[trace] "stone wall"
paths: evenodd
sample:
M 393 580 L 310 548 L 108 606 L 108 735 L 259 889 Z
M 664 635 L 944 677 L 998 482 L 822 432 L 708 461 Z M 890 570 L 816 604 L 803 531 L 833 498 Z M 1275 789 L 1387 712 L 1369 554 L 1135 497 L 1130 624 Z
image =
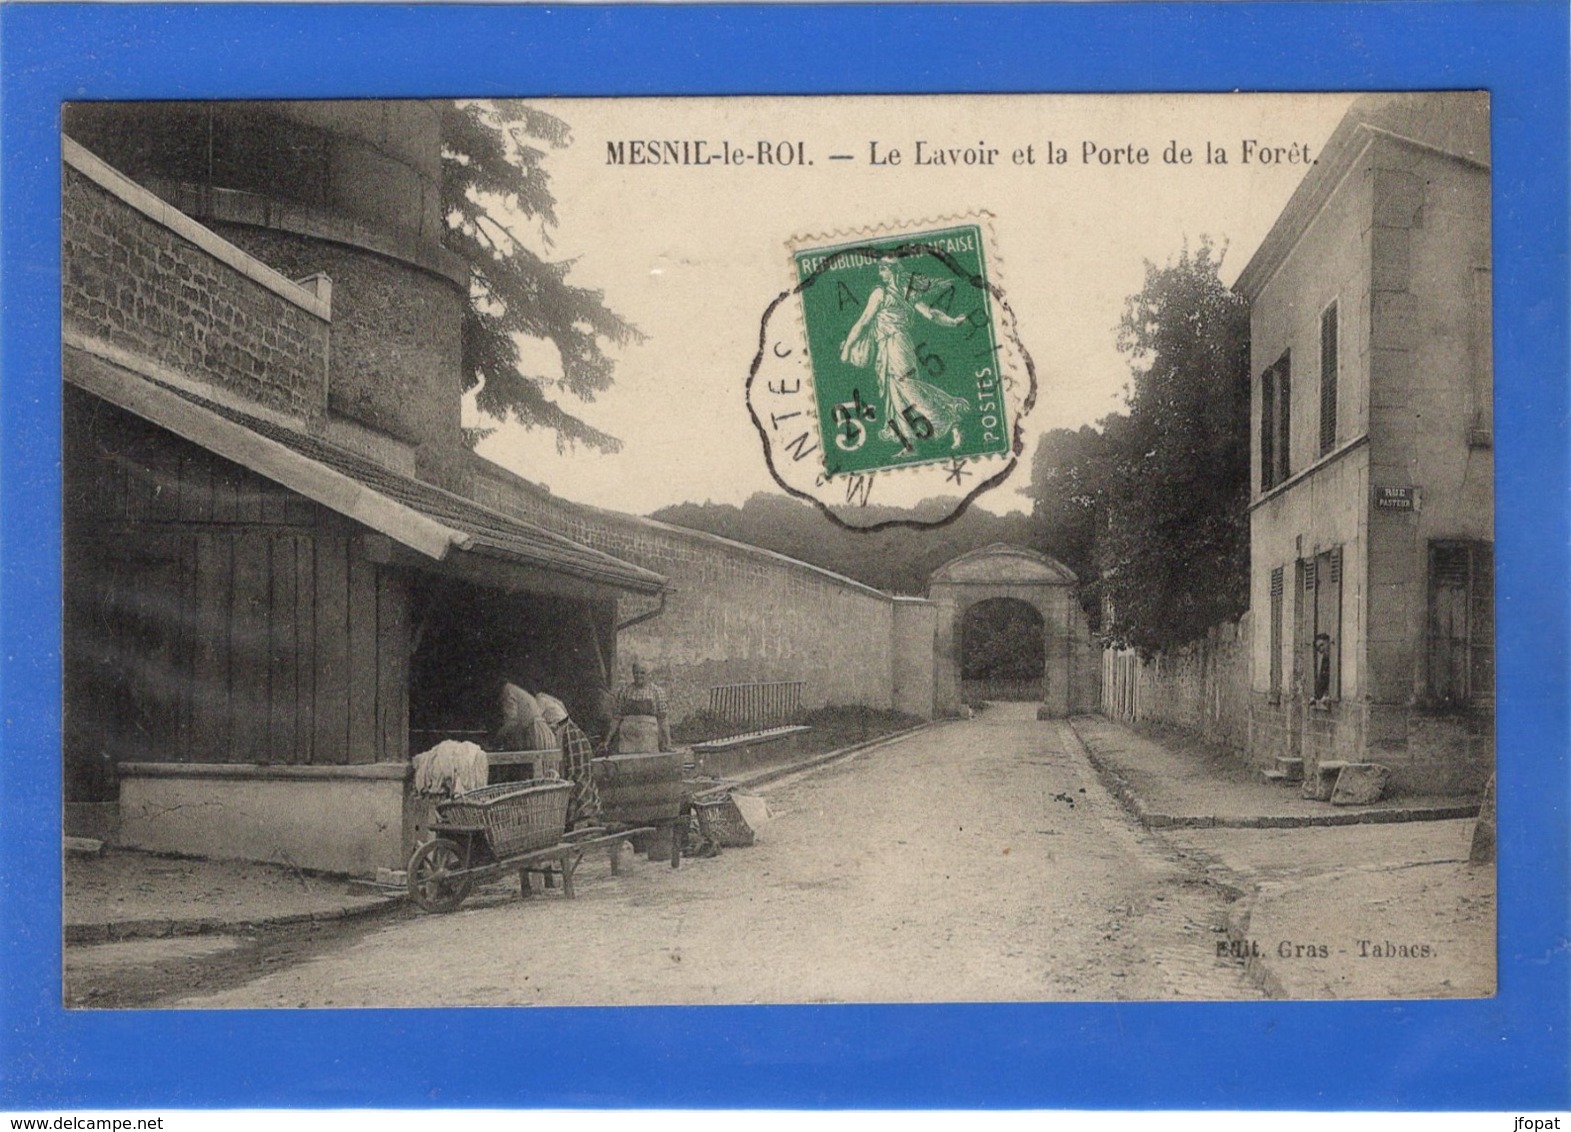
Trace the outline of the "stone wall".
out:
M 651 520 L 570 503 L 480 457 L 474 457 L 474 495 L 479 501 L 666 576 L 670 582 L 663 611 L 618 633 L 616 683 L 626 680 L 631 657 L 644 658 L 670 695 L 673 722 L 707 706 L 710 687 L 741 682 L 804 680 L 804 707 L 857 704 L 930 716 L 931 654 L 913 643 L 924 618 L 912 609 L 896 624 L 896 598 L 857 582 L 762 549 Z M 654 607 L 624 599 L 619 617 L 624 623 Z M 895 655 L 901 655 L 898 702 Z
M 461 337 L 464 292 L 448 278 L 368 250 L 307 235 L 208 218 L 215 230 L 258 258 L 295 277 L 321 273 L 333 279 L 334 306 L 328 405 L 333 413 L 415 446 L 416 475 L 451 490 L 462 491 L 467 455 L 461 432 Z
M 334 293 L 330 359 L 317 381 L 326 384 L 326 406 L 339 417 L 412 447 L 416 475 L 456 492 L 464 488 L 467 457 L 460 429 L 462 320 L 470 281 L 469 265 L 443 245 L 446 229 L 442 210 L 440 116 L 437 104 L 422 102 L 263 102 L 76 103 L 63 110 L 64 129 L 119 178 L 181 225 L 227 243 L 289 278 L 324 277 Z M 141 280 L 156 280 L 174 264 L 129 265 Z M 246 387 L 235 390 L 273 407 L 295 412 Z M 193 299 L 207 289 L 197 281 Z
M 74 163 L 68 154 L 62 197 L 62 305 L 66 326 L 269 407 L 304 417 L 321 414 L 325 407 L 330 329 L 323 304 L 316 303 L 314 293 L 295 285 L 231 247 L 227 262 L 218 239 L 85 155 Z
M 161 763 L 126 764 L 122 767 L 118 844 L 143 850 L 224 859 L 263 861 L 351 876 L 373 874 L 379 867 L 400 868 L 409 860 L 405 822 L 406 762 L 355 767 L 315 768 L 222 764 L 201 766 Z

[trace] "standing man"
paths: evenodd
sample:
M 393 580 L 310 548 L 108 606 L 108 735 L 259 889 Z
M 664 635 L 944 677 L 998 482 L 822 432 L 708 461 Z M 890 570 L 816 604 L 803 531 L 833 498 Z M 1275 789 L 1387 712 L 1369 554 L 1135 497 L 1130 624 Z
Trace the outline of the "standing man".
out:
M 1329 634 L 1322 632 L 1316 634 L 1313 640 L 1314 656 L 1314 687 L 1313 703 L 1323 703 L 1329 699 L 1331 684 L 1331 658 L 1330 654 L 1331 640 Z

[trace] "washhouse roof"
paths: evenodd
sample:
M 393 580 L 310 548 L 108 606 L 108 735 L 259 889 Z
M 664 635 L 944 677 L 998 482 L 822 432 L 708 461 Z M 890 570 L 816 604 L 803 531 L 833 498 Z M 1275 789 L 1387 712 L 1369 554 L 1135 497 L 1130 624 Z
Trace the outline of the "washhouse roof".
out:
M 438 562 L 458 550 L 642 594 L 655 594 L 666 586 L 663 576 L 421 480 L 390 469 L 321 438 L 202 396 L 196 391 L 127 370 L 68 343 L 66 377 L 73 384 L 384 535 Z

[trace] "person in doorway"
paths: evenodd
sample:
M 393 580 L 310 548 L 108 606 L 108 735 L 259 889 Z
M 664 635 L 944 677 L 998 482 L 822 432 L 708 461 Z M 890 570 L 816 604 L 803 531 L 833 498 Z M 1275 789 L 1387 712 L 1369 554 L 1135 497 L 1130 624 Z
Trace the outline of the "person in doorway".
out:
M 1314 655 L 1314 692 L 1312 703 L 1323 703 L 1329 700 L 1331 685 L 1331 639 L 1329 634 L 1322 632 L 1316 634 L 1313 641 Z
M 631 665 L 632 682 L 618 690 L 616 697 L 615 716 L 607 743 L 613 754 L 646 754 L 673 751 L 667 716 L 667 702 L 664 690 L 650 679 L 648 670 L 641 660 L 634 660 Z
M 574 783 L 567 810 L 567 829 L 599 824 L 602 817 L 602 805 L 593 777 L 591 760 L 594 754 L 593 745 L 585 733 L 570 717 L 565 705 L 555 697 L 542 693 L 537 697 L 543 721 L 552 728 L 560 744 L 562 755 L 562 776 Z

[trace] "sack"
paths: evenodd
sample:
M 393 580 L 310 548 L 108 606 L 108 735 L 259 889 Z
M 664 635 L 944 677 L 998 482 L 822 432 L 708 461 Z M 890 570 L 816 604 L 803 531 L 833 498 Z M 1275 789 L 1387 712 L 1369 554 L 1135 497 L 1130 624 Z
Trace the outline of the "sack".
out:
M 850 344 L 847 354 L 847 359 L 850 364 L 859 368 L 864 368 L 870 364 L 872 353 L 872 340 L 870 335 L 865 332 Z

